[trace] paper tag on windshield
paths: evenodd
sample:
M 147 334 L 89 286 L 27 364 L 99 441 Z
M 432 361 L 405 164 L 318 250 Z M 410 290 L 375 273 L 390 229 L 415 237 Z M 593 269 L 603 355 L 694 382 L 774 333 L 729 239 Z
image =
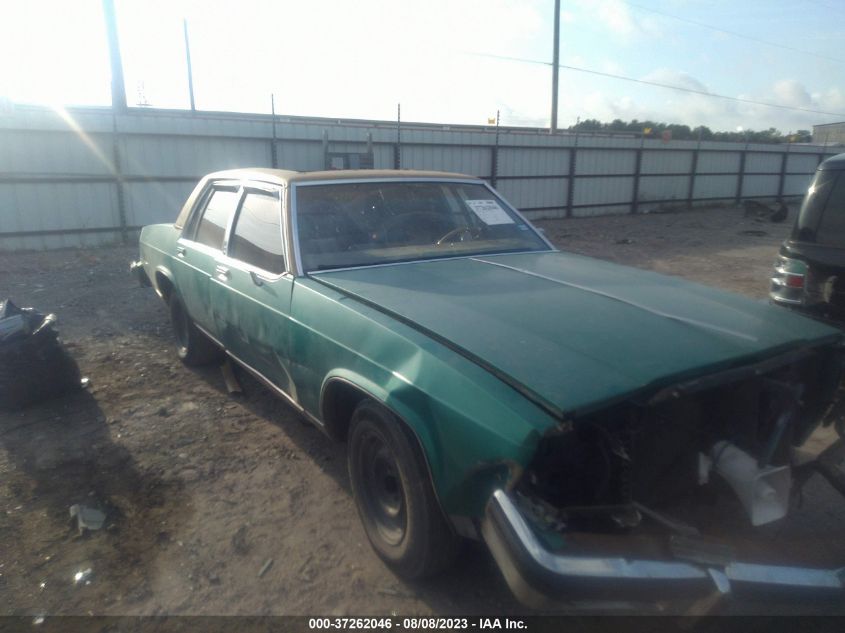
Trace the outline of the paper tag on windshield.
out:
M 515 222 L 500 205 L 495 200 L 483 199 L 477 200 L 466 200 L 465 202 L 471 209 L 485 224 L 490 225 L 512 224 Z

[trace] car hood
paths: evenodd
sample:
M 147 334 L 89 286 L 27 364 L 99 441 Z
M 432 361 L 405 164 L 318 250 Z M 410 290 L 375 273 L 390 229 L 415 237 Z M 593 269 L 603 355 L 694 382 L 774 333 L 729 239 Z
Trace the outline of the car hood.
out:
M 418 329 L 478 363 L 556 415 L 581 414 L 622 396 L 765 358 L 803 345 L 832 341 L 841 336 L 839 331 L 788 311 L 676 278 L 559 251 L 437 260 L 317 273 L 313 278 Z

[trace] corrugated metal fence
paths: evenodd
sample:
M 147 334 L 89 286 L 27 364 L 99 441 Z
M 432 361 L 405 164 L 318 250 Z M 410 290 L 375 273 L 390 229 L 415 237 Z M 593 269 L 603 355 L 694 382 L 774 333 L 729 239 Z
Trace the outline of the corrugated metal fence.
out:
M 109 109 L 86 108 L 59 112 L 44 108 L 22 107 L 0 116 L 0 250 L 33 249 L 88 246 L 134 237 L 138 228 L 146 224 L 171 221 L 198 179 L 208 172 L 235 167 L 268 166 L 299 170 L 323 169 L 328 165 L 371 165 L 377 168 L 430 169 L 461 172 L 485 178 L 531 219 L 641 212 L 661 206 L 802 195 L 817 164 L 836 152 L 828 147 L 697 142 L 550 133 L 543 130 L 410 124 L 373 121 L 339 121 L 253 115 L 198 113 L 140 110 L 114 117 Z

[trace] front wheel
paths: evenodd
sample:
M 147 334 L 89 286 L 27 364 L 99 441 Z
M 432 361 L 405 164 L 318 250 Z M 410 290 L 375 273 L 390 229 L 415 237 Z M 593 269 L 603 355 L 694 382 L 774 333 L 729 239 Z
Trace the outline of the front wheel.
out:
M 171 321 L 177 343 L 177 353 L 179 357 L 186 365 L 193 366 L 205 365 L 222 359 L 222 350 L 196 327 L 190 317 L 181 298 L 174 291 L 169 299 Z
M 458 550 L 460 540 L 446 520 L 435 496 L 422 454 L 396 417 L 375 402 L 366 400 L 357 407 L 352 418 L 349 436 L 348 461 L 351 485 L 357 508 L 369 540 L 379 557 L 400 576 L 410 579 L 431 576 L 444 569 L 452 562 Z

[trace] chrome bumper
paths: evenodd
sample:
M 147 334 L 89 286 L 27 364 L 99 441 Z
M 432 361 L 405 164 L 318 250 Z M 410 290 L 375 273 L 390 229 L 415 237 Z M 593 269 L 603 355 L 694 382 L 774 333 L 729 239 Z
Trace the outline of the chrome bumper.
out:
M 490 499 L 481 526 L 482 535 L 511 589 L 520 601 L 530 606 L 541 606 L 553 600 L 644 600 L 694 598 L 715 593 L 728 594 L 745 590 L 776 592 L 804 596 L 827 596 L 833 598 L 845 596 L 845 569 L 818 569 L 765 565 L 735 562 L 713 566 L 681 561 L 636 560 L 617 557 L 603 557 L 555 553 L 546 549 L 536 536 L 510 497 L 503 490 L 496 490 Z

